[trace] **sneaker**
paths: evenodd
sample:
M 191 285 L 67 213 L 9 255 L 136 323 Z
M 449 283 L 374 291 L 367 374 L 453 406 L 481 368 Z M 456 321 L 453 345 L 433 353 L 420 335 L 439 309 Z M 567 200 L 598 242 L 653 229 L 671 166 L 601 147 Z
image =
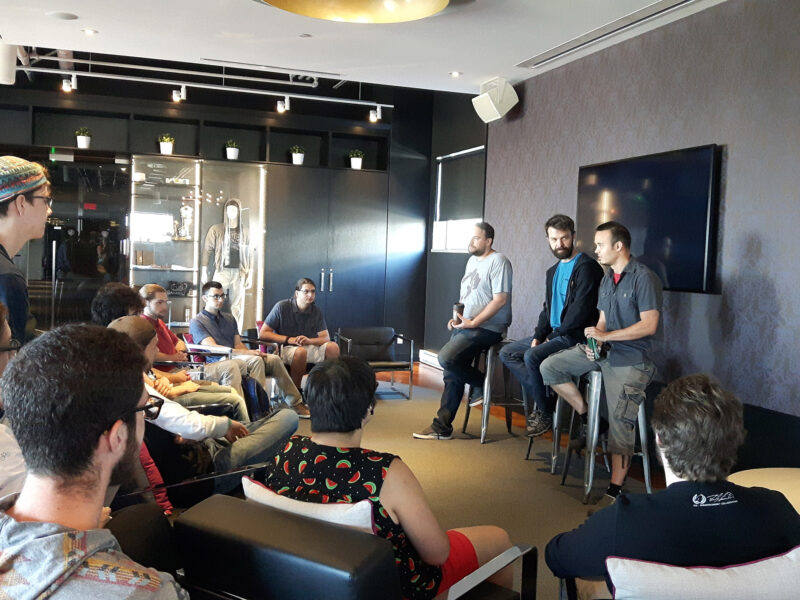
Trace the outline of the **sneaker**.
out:
M 587 437 L 587 424 L 582 422 L 579 425 L 577 437 L 570 439 L 568 446 L 573 450 L 581 450 L 586 447 Z
M 526 426 L 527 434 L 530 437 L 538 437 L 551 430 L 553 425 L 551 416 L 535 409 L 528 418 Z
M 475 386 L 472 387 L 468 403 L 470 407 L 474 407 L 482 405 L 484 402 L 483 386 Z
M 448 434 L 438 433 L 430 426 L 421 431 L 412 433 L 414 439 L 418 439 L 441 440 L 453 440 L 452 432 Z
M 300 419 L 310 419 L 310 411 L 308 407 L 305 403 L 299 403 L 291 407 L 297 414 Z

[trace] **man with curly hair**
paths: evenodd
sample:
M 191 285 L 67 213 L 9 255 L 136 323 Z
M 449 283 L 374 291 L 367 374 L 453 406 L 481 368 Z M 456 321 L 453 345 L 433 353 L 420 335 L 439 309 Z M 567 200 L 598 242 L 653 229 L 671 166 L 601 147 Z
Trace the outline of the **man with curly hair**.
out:
M 706 374 L 685 376 L 671 383 L 656 399 L 652 421 L 658 451 L 664 467 L 667 489 L 650 495 L 622 493 L 614 504 L 595 513 L 578 528 L 555 536 L 546 546 L 546 563 L 557 577 L 601 578 L 606 575 L 605 559 L 612 556 L 664 563 L 677 566 L 702 566 L 719 567 L 744 563 L 783 553 L 800 544 L 800 515 L 780 492 L 759 488 L 745 488 L 727 481 L 745 435 L 742 406 L 736 397 Z

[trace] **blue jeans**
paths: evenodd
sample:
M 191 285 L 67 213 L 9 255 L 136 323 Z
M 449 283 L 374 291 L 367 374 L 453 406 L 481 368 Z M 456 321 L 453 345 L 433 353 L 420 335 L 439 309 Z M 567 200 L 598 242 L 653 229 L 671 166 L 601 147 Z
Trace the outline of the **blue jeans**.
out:
M 432 424 L 433 430 L 441 434 L 452 434 L 452 424 L 464 393 L 464 387 L 467 383 L 472 386 L 483 386 L 484 374 L 478 369 L 472 366 L 473 361 L 481 352 L 502 340 L 502 334 L 481 328 L 453 330 L 451 338 L 439 352 L 438 359 L 444 371 L 443 377 L 444 391 L 442 395 L 440 408 Z
M 538 410 L 546 414 L 552 413 L 554 408 L 554 402 L 548 403 L 539 367 L 546 358 L 555 353 L 573 346 L 574 342 L 563 336 L 558 336 L 531 348 L 533 336 L 508 344 L 501 349 L 499 357 L 517 379 L 528 397 Z M 527 410 L 532 408 L 529 404 Z

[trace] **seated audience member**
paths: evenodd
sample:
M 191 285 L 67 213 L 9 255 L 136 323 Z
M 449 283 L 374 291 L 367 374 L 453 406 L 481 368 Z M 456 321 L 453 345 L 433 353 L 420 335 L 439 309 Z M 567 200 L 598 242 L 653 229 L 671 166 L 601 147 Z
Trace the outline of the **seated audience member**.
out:
M 321 503 L 358 502 L 367 498 L 371 502 L 375 534 L 390 540 L 393 546 L 403 594 L 408 599 L 432 598 L 510 546 L 508 534 L 502 529 L 491 526 L 472 527 L 447 531 L 442 529 L 427 502 L 420 484 L 406 464 L 396 455 L 360 448 L 362 433 L 374 410 L 377 382 L 373 371 L 365 361 L 351 357 L 343 357 L 318 363 L 307 378 L 307 399 L 311 413 L 311 437 L 294 436 L 275 457 L 273 466 L 267 471 L 266 485 L 280 494 L 303 501 Z M 491 579 L 496 583 L 510 587 L 514 568 L 506 567 Z
M 269 416 L 251 423 L 243 423 L 229 418 L 201 414 L 195 411 L 189 411 L 178 403 L 160 396 L 164 401 L 157 418 L 153 419 L 153 424 L 175 435 L 179 443 L 185 440 L 202 441 L 212 460 L 215 472 L 222 472 L 248 465 L 264 462 L 270 459 L 278 448 L 296 431 L 298 422 L 296 414 L 288 409 L 282 409 Z M 146 361 L 145 370 L 151 365 L 157 351 L 155 330 L 145 321 L 136 317 L 123 317 L 112 322 L 109 327 L 129 335 L 139 346 Z M 231 480 L 217 480 L 217 491 L 229 491 Z M 155 388 L 145 383 L 146 388 L 151 395 L 160 395 Z M 233 481 L 233 487 L 239 482 Z
M 92 323 L 105 327 L 116 318 L 129 315 L 140 315 L 143 310 L 143 301 L 131 287 L 123 283 L 111 282 L 101 286 L 91 303 Z
M 726 480 L 736 460 L 737 450 L 745 438 L 740 401 L 705 374 L 684 377 L 671 383 L 656 399 L 652 421 L 658 451 L 664 466 L 667 489 L 653 494 L 621 494 L 614 504 L 593 514 L 585 523 L 572 531 L 557 535 L 546 546 L 546 563 L 557 577 L 601 578 L 606 575 L 605 558 L 613 556 L 665 563 L 677 566 L 702 566 L 719 567 L 744 563 L 782 553 L 800 544 L 800 516 L 781 493 L 763 488 L 740 487 Z
M 316 363 L 339 356 L 339 346 L 331 340 L 321 309 L 315 304 L 316 286 L 311 278 L 303 277 L 296 284 L 294 295 L 290 298 L 276 303 L 265 320 L 259 333 L 260 338 L 268 341 L 282 344 L 280 355 L 282 360 L 290 366 L 290 373 L 296 387 L 300 388 L 302 379 L 306 372 L 307 363 Z
M 25 346 L 18 357 L 8 365 L 1 381 L 6 414 L 21 448 L 28 471 L 22 490 L 0 500 L 0 596 L 11 598 L 190 598 L 168 574 L 142 566 L 125 556 L 111 531 L 101 528 L 105 517 L 103 504 L 109 485 L 121 484 L 130 477 L 144 434 L 144 418 L 152 418 L 157 411 L 146 393 L 140 375 L 145 363 L 139 349 L 123 334 L 90 325 L 69 325 L 50 331 Z
M 205 308 L 190 322 L 190 332 L 195 342 L 203 345 L 228 347 L 233 349 L 233 359 L 242 361 L 246 367 L 246 374 L 256 379 L 265 388 L 267 375 L 275 378 L 287 404 L 293 408 L 300 418 L 308 418 L 308 409 L 279 356 L 263 353 L 255 349 L 248 349 L 242 342 L 237 323 L 232 314 L 221 311 L 225 301 L 225 295 L 219 282 L 210 281 L 202 286 L 202 296 Z M 214 361 L 213 356 L 208 359 Z
M 165 324 L 169 312 L 166 289 L 157 284 L 148 284 L 140 287 L 139 294 L 145 303 L 142 317 L 146 319 L 155 327 L 158 338 L 156 361 L 172 361 L 183 362 L 188 360 L 187 348 L 185 343 L 176 336 Z M 242 378 L 246 373 L 246 366 L 240 361 L 221 360 L 203 364 L 204 378 L 234 389 L 242 397 Z
M 4 422 L 0 422 L 0 498 L 21 491 L 26 473 L 26 467 L 21 451 L 10 427 Z M 20 346 L 20 342 L 12 338 L 12 334 L 8 321 L 8 311 L 5 305 L 0 302 L 0 377 L 2 375 L 9 362 L 15 355 Z M 0 398 L 0 410 L 2 407 L 2 398 Z

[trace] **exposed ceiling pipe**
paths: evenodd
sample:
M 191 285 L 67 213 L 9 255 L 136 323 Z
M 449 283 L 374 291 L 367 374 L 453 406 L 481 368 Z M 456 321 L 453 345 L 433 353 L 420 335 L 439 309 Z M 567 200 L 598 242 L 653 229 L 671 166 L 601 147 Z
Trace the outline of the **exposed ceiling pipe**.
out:
M 73 71 L 75 68 L 75 64 L 73 52 L 69 50 L 57 50 L 57 59 L 59 63 L 59 68 L 63 70 L 69 71 Z M 43 59 L 46 57 L 40 57 Z
M 90 69 L 95 66 L 123 69 L 138 70 L 144 71 L 221 79 L 228 79 L 240 81 L 247 81 L 257 83 L 287 85 L 298 87 L 318 87 L 317 78 L 313 77 L 311 82 L 296 81 L 291 73 L 288 80 L 266 78 L 201 71 L 197 71 L 189 69 L 177 69 L 164 67 L 132 64 L 74 58 L 69 50 L 71 63 L 83 65 L 89 65 Z M 53 61 L 57 59 L 62 69 L 63 69 L 60 49 L 57 56 L 40 56 L 39 60 Z M 75 70 L 73 65 L 69 70 Z M 84 73 L 78 71 L 79 75 Z
M 17 57 L 21 65 L 26 66 L 31 66 L 30 56 L 28 52 L 25 47 L 21 46 L 17 46 Z M 34 74 L 28 70 L 24 70 L 24 72 L 30 82 L 34 81 Z

